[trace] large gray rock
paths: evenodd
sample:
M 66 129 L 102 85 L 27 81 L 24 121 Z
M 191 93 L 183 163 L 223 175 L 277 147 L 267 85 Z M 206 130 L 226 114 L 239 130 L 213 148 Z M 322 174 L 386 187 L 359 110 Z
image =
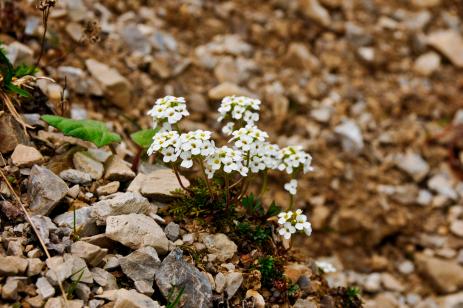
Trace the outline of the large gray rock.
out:
M 64 257 L 55 257 L 51 259 L 47 259 L 46 263 L 49 269 L 46 276 L 52 284 L 57 285 L 59 281 L 63 281 L 68 278 L 71 278 L 71 280 L 86 283 L 93 283 L 93 278 L 92 274 L 89 270 L 85 262 L 82 258 L 69 254 L 65 254 Z
M 96 220 L 90 216 L 93 207 L 84 207 L 78 209 L 74 211 L 64 213 L 59 215 L 54 218 L 54 222 L 59 226 L 66 226 L 72 228 L 74 227 L 74 223 L 79 232 L 79 236 L 85 237 L 87 236 L 91 236 L 95 235 L 99 233 L 96 223 Z
M 91 269 L 91 271 L 94 279 L 96 283 L 103 287 L 104 290 L 113 290 L 118 289 L 118 287 L 116 279 L 112 274 L 101 268 L 95 267 Z
M 113 198 L 103 200 L 93 204 L 91 208 L 91 215 L 96 221 L 98 225 L 102 225 L 106 223 L 107 217 L 134 213 L 135 214 L 143 214 L 148 215 L 155 214 L 157 209 L 155 206 L 151 205 L 149 201 L 144 197 L 137 193 L 131 192 L 123 193 L 117 195 Z
M 58 203 L 67 193 L 69 189 L 65 182 L 62 179 L 46 168 L 34 165 L 29 176 L 28 187 L 28 194 L 31 200 L 29 208 L 32 214 L 47 215 L 53 210 Z
M 222 262 L 232 258 L 237 251 L 237 245 L 232 241 L 224 234 L 220 233 L 210 235 L 206 235 L 202 240 L 205 245 L 210 253 L 217 255 L 217 259 Z
M 25 134 L 24 130 L 21 126 L 8 112 L 4 114 L 0 115 L 0 153 L 6 153 L 10 152 L 14 150 L 18 144 L 27 144 L 29 141 L 29 137 Z
M 82 241 L 77 241 L 71 245 L 71 254 L 79 257 L 85 260 L 88 265 L 93 266 L 97 266 L 107 254 L 108 250 L 92 244 Z
M 457 31 L 453 30 L 438 30 L 440 31 L 433 32 L 427 36 L 427 43 L 436 49 L 448 58 L 455 66 L 459 67 L 463 67 L 463 39 L 461 35 Z
M 103 176 L 104 168 L 103 164 L 100 162 L 95 160 L 88 154 L 84 152 L 78 152 L 74 154 L 73 159 L 74 166 L 77 170 L 81 171 L 90 175 L 92 179 L 98 180 L 99 179 Z
M 173 191 L 182 189 L 175 175 L 171 169 L 164 168 L 160 168 L 151 172 L 148 174 L 139 173 L 129 186 L 127 191 L 137 192 L 141 193 L 145 197 L 159 201 L 167 201 L 171 200 L 173 196 L 172 193 Z M 184 185 L 188 187 L 189 183 L 187 179 L 181 176 L 182 182 Z
M 130 278 L 134 281 L 146 281 L 150 285 L 152 285 L 154 281 L 154 277 L 156 270 L 161 266 L 161 262 L 156 251 L 153 247 L 147 246 L 137 250 L 125 257 L 120 258 L 119 262 L 123 272 Z
M 34 147 L 26 146 L 22 144 L 18 144 L 13 152 L 11 157 L 13 164 L 19 167 L 29 167 L 35 164 L 39 164 L 43 162 L 44 158 L 40 152 L 35 148 Z
M 180 299 L 180 306 L 187 308 L 204 308 L 212 306 L 212 287 L 206 275 L 202 273 L 195 267 L 183 260 L 181 250 L 177 248 L 170 253 L 163 261 L 155 276 L 156 284 L 166 299 L 172 291 L 178 292 L 183 287 L 183 294 Z
M 123 160 L 117 156 L 113 156 L 106 162 L 106 170 L 104 178 L 113 181 L 113 180 L 122 181 L 127 181 L 133 179 L 136 175 L 131 169 L 128 164 L 128 163 Z
M 92 177 L 89 173 L 74 169 L 66 169 L 68 170 L 63 170 L 59 175 L 62 179 L 68 182 L 75 184 L 83 184 L 88 183 L 92 181 Z
M 0 256 L 0 273 L 2 276 L 23 274 L 26 270 L 28 266 L 28 262 L 27 259 L 15 256 Z
M 91 74 L 99 83 L 103 89 L 106 98 L 114 104 L 122 108 L 134 107 L 130 106 L 131 100 L 131 95 L 132 87 L 128 80 L 120 74 L 117 70 L 106 65 L 93 59 L 87 59 L 85 63 L 87 68 Z
M 463 287 L 463 267 L 452 261 L 443 260 L 421 254 L 416 256 L 416 261 L 419 269 L 422 274 L 427 277 L 437 292 L 446 294 L 455 292 L 456 291 Z
M 138 249 L 147 246 L 153 246 L 159 254 L 164 255 L 168 250 L 168 240 L 161 227 L 151 218 L 142 214 L 128 214 L 130 215 L 108 216 L 106 223 L 106 236 L 111 239 L 119 242 L 124 245 L 133 249 Z
M 329 26 L 331 22 L 331 19 L 328 10 L 325 9 L 318 1 L 319 0 L 299 0 L 299 3 L 300 9 L 305 16 L 314 21 L 324 26 Z

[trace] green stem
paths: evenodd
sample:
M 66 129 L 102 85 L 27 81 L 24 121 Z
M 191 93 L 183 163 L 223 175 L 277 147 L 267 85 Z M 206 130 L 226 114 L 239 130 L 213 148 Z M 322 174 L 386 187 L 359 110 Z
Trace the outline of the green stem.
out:
M 295 203 L 295 199 L 294 195 L 290 194 L 290 204 L 288 210 L 288 211 L 293 209 L 294 203 Z
M 226 198 L 226 208 L 227 212 L 229 210 L 230 202 L 230 197 L 229 184 L 229 180 L 228 175 L 225 175 L 225 179 L 224 177 L 225 182 Z
M 197 160 L 199 163 L 201 170 L 206 182 L 209 192 L 212 198 L 213 195 L 213 192 L 209 179 L 206 174 L 203 162 L 201 159 L 197 159 Z
M 180 186 L 191 195 L 194 193 L 189 189 L 185 187 L 181 179 L 180 175 L 178 171 L 178 168 L 174 165 L 172 165 L 172 169 L 174 170 L 174 174 L 175 174 Z
M 268 183 L 268 172 L 269 171 L 265 170 L 263 176 L 263 182 L 260 193 L 259 192 L 259 197 L 260 197 L 266 192 Z

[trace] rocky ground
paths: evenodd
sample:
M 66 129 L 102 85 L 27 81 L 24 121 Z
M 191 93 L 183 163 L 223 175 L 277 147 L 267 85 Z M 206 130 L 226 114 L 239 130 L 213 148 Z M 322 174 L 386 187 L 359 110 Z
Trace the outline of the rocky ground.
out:
M 315 171 L 301 180 L 296 207 L 305 209 L 315 230 L 310 238 L 296 237 L 287 261 L 286 274 L 302 288 L 298 298 L 289 299 L 295 307 L 340 306 L 335 287 L 359 286 L 365 307 L 458 307 L 463 304 L 463 160 L 461 138 L 463 134 L 463 73 L 463 5 L 458 1 L 445 0 L 375 1 L 308 0 L 290 1 L 166 1 L 60 0 L 51 11 L 40 73 L 57 81 L 38 80 L 34 98 L 24 100 L 18 110 L 34 128 L 25 133 L 8 112 L 0 112 L 0 166 L 28 208 L 53 257 L 47 259 L 4 180 L 1 185 L 1 216 L 0 277 L 1 299 L 8 306 L 20 301 L 24 307 L 62 307 L 58 281 L 73 289 L 73 307 L 154 307 L 167 304 L 171 284 L 188 282 L 182 298 L 185 307 L 206 307 L 212 304 L 252 307 L 289 306 L 276 288 L 266 288 L 252 280 L 253 272 L 244 271 L 242 250 L 226 234 L 206 232 L 192 222 L 176 223 L 162 211 L 177 185 L 173 174 L 153 164 L 143 163 L 135 174 L 129 166 L 138 151 L 127 135 L 152 123 L 146 114 L 156 98 L 169 94 L 186 97 L 191 115 L 184 127 L 218 130 L 216 107 L 222 97 L 234 94 L 259 97 L 263 103 L 261 124 L 281 146 L 300 143 L 313 155 Z M 12 62 L 32 64 L 38 57 L 43 30 L 41 14 L 31 1 L 0 1 L 0 36 Z M 76 119 L 91 118 L 105 121 L 125 139 L 113 155 L 109 149 L 87 149 L 88 145 L 50 130 L 38 117 L 45 113 L 64 114 Z M 274 177 L 266 201 L 287 204 L 287 195 L 281 188 L 284 180 Z M 320 277 L 312 263 L 317 259 L 331 262 L 338 271 Z M 201 263 L 190 251 L 201 251 Z

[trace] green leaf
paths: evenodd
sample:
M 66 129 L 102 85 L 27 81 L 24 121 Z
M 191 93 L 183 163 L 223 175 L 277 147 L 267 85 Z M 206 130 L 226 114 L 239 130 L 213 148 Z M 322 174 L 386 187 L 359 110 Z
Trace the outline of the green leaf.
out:
M 35 74 L 38 70 L 36 67 L 32 66 L 28 66 L 24 64 L 22 64 L 20 65 L 14 69 L 14 76 L 18 78 L 25 77 L 23 76 L 31 75 Z
M 280 213 L 282 209 L 273 201 L 269 207 L 266 214 L 267 217 L 271 217 L 276 215 Z
M 50 125 L 58 129 L 66 135 L 74 137 L 94 143 L 98 148 L 114 142 L 120 142 L 121 138 L 118 134 L 110 132 L 103 122 L 92 120 L 76 120 L 53 115 L 43 115 L 41 118 Z
M 23 97 L 29 97 L 31 96 L 29 92 L 11 83 L 10 83 L 6 85 L 6 89 Z
M 143 148 L 148 148 L 152 144 L 152 140 L 154 136 L 159 130 L 159 128 L 155 128 L 153 129 L 146 129 L 138 131 L 130 135 L 132 140 L 138 145 Z

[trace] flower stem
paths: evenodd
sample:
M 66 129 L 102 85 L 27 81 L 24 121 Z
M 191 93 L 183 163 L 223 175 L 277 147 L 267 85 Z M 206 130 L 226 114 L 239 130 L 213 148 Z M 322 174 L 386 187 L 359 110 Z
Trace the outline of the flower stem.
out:
M 180 186 L 191 195 L 194 193 L 191 190 L 184 186 L 184 185 L 181 179 L 178 169 L 174 164 L 172 167 L 173 171 L 174 169 L 174 174 L 175 174 Z
M 209 192 L 212 198 L 213 195 L 213 192 L 209 179 L 206 174 L 203 162 L 201 159 L 198 159 L 199 164 L 203 175 L 205 179 Z
M 292 194 L 290 194 L 290 202 L 288 210 L 292 210 L 295 202 L 295 196 Z
M 226 174 L 224 179 L 225 181 L 226 198 L 226 208 L 227 212 L 229 210 L 230 202 L 230 190 L 229 179 L 227 175 Z
M 260 193 L 259 192 L 259 197 L 260 197 L 266 192 L 268 183 L 268 172 L 266 169 L 263 174 L 263 182 Z

